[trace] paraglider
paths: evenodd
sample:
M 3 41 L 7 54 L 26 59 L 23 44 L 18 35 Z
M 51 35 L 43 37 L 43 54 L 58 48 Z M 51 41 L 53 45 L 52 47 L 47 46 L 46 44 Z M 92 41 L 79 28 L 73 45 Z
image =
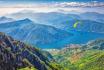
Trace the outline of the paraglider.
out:
M 74 24 L 73 22 L 73 28 L 77 28 L 78 25 L 83 23 L 82 22 L 82 21 L 78 19 L 73 16 L 69 16 L 76 21 L 75 22 Z
M 73 25 L 74 28 L 77 28 L 78 24 L 81 24 L 81 21 L 79 20 L 77 20 Z

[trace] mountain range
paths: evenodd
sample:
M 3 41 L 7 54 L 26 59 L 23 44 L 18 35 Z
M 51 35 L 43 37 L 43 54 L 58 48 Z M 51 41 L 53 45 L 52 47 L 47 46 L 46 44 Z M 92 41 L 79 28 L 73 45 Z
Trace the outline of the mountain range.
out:
M 103 23 L 104 21 L 104 14 L 102 14 L 94 12 L 86 12 L 78 15 L 80 16 L 80 17 L 86 20 L 93 20 L 94 21 Z
M 62 40 L 62 41 L 74 35 L 63 30 L 58 29 L 54 27 L 40 24 L 37 24 L 28 19 L 22 19 L 24 20 L 20 20 L 7 23 L 3 24 L 0 24 L 0 31 L 4 32 L 8 34 L 14 38 L 25 42 L 32 45 L 36 45 L 41 47 L 42 49 L 43 47 L 43 45 L 54 43 L 58 42 Z M 42 48 L 41 46 L 42 44 Z
M 102 38 L 104 38 L 104 25 L 103 21 L 98 20 L 101 19 L 103 20 L 103 14 L 93 12 L 89 12 L 76 14 L 66 13 L 68 14 L 56 12 L 40 13 L 35 13 L 32 11 L 21 11 L 21 12 L 10 14 L 5 16 L 6 19 L 4 20 L 8 20 L 8 16 L 10 18 L 12 18 L 16 21 L 5 22 L 5 24 L 0 23 L 0 31 L 3 32 L 7 33 L 9 35 L 18 40 L 20 40 L 27 43 L 28 44 L 35 45 L 41 48 L 60 48 L 69 43 L 72 44 L 84 44 L 91 40 Z M 88 17 L 87 15 L 88 13 Z M 90 16 L 91 14 L 91 18 Z M 94 18 L 95 16 L 95 20 Z
M 6 16 L 17 19 L 21 19 L 28 18 L 33 21 L 40 24 L 55 26 L 56 28 L 67 29 L 67 28 L 71 30 L 73 29 L 78 30 L 84 31 L 82 30 L 89 32 L 89 31 L 92 32 L 99 32 L 104 33 L 104 21 L 103 17 L 104 19 L 104 14 L 102 14 L 94 12 L 88 12 L 75 14 L 71 14 L 70 12 L 66 14 L 65 13 L 55 12 L 41 13 L 35 13 L 32 11 L 22 11 L 20 12 L 7 15 Z M 81 21 L 82 23 L 81 25 L 79 22 L 78 27 L 79 28 L 73 28 L 74 23 L 78 22 L 76 21 Z M 83 29 L 84 28 L 86 29 Z
M 102 14 L 95 12 L 91 12 L 79 13 L 75 12 L 78 14 L 74 14 L 70 12 L 68 13 L 54 12 L 43 13 L 39 12 L 41 13 L 36 13 L 32 11 L 25 10 L 15 13 L 7 15 L 4 16 L 6 16 L 16 18 L 14 19 L 19 19 L 28 18 L 34 21 L 39 23 L 43 22 L 44 23 L 45 22 L 50 23 L 48 22 L 52 23 L 50 22 L 55 21 L 57 20 L 58 22 L 60 18 L 61 20 L 59 21 L 63 21 L 68 20 L 75 18 L 74 19 L 89 20 L 96 21 L 97 22 L 101 22 L 101 24 L 104 20 L 103 17 L 104 19 L 104 14 Z M 43 18 L 46 17 L 48 18 Z M 40 22 L 39 20 L 40 18 Z

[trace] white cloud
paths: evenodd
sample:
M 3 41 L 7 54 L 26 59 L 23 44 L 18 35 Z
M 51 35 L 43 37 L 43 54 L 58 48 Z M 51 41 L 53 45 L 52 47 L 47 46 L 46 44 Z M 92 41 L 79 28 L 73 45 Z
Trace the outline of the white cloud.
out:
M 21 3 L 17 4 L 10 4 L 4 5 L 0 5 L 0 7 L 5 7 L 6 8 L 10 7 L 17 8 L 27 8 L 40 7 L 100 7 L 104 6 L 104 2 L 100 2 L 94 1 L 92 2 L 60 2 L 46 3 L 34 3 L 22 4 L 23 3 L 19 4 Z
M 31 10 L 35 12 L 69 12 L 73 11 L 80 12 L 97 12 L 104 13 L 103 6 L 104 8 L 104 3 L 96 2 L 87 3 L 81 2 L 62 2 L 64 3 L 59 2 L 61 3 L 57 2 L 55 3 L 41 3 L 37 4 L 39 3 L 35 4 L 18 4 L 4 5 L 0 5 L 0 15 L 4 15 L 13 13 L 18 12 L 24 10 Z M 62 10 L 64 11 L 61 11 Z
M 61 7 L 99 7 L 104 6 L 104 2 L 99 2 L 93 1 L 95 2 L 85 2 L 87 3 L 83 2 L 68 2 L 58 3 L 54 4 L 54 6 Z

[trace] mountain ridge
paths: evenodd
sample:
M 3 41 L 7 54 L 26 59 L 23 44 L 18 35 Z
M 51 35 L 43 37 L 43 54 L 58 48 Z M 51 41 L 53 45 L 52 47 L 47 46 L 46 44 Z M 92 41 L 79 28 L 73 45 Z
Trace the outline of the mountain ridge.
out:
M 34 68 L 36 69 L 34 69 L 33 70 L 37 69 L 35 70 L 59 70 L 58 67 L 56 69 L 52 64 L 57 64 L 53 62 L 53 63 L 50 62 L 52 61 L 49 61 L 47 57 L 42 54 L 41 50 L 38 49 L 34 47 L 29 46 L 22 42 L 15 40 L 11 37 L 4 34 L 5 33 L 0 32 L 0 70 L 15 70 L 28 67 L 31 69 L 31 67 Z
M 32 21 L 25 19 L 27 20 L 22 20 L 9 23 L 5 24 L 7 25 L 1 24 L 0 25 L 0 31 L 4 32 L 8 34 L 16 39 L 27 42 L 28 43 L 32 45 L 39 45 L 44 44 L 42 45 L 47 44 L 57 42 L 57 41 L 66 39 L 67 38 L 72 36 L 74 35 L 63 30 L 59 29 L 56 28 L 51 26 L 39 24 L 37 24 L 33 22 L 30 22 Z

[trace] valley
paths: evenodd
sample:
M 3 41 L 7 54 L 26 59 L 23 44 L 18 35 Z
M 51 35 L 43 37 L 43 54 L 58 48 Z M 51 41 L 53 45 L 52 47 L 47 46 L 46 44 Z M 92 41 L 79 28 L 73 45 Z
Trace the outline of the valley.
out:
M 76 0 L 78 1 L 72 0 L 23 0 L 0 0 L 0 70 L 104 70 L 104 9 L 103 11 L 104 6 L 104 2 L 101 0 L 95 0 L 97 1 L 89 0 Z

